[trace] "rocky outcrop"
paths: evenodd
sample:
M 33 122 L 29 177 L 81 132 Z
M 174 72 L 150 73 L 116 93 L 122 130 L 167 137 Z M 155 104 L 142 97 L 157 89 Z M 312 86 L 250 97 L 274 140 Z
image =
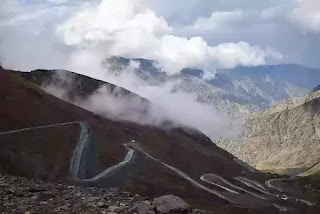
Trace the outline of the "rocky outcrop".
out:
M 189 205 L 180 198 L 176 196 L 172 195 L 166 195 L 154 199 L 153 201 L 155 205 L 157 212 L 161 214 L 178 213 L 188 213 L 188 212 L 190 209 Z
M 144 214 L 151 213 L 204 213 L 203 211 L 195 210 L 191 210 L 187 204 L 181 199 L 175 196 L 163 196 L 153 200 L 150 200 L 139 195 L 126 192 L 121 192 L 117 189 L 108 189 L 92 187 L 90 188 L 84 188 L 68 185 L 46 183 L 39 181 L 34 181 L 16 177 L 0 174 L 0 213 L 31 213 L 97 213 L 101 214 L 134 213 Z
M 256 114 L 247 119 L 244 130 L 242 139 L 236 142 L 220 142 L 219 145 L 257 169 L 282 173 L 296 174 L 312 166 L 320 161 L 320 90 L 306 97 L 287 100 L 278 104 L 278 105 L 261 113 Z

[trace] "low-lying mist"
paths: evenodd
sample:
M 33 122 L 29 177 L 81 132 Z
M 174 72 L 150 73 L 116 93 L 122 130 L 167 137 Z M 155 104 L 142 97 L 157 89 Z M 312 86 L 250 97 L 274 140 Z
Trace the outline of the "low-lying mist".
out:
M 220 112 L 210 105 L 198 101 L 195 94 L 180 92 L 174 90 L 175 82 L 167 82 L 160 85 L 152 85 L 138 76 L 135 71 L 141 66 L 136 62 L 132 61 L 128 66 L 119 71 L 109 70 L 109 66 L 100 64 L 100 68 L 95 71 L 92 77 L 103 80 L 133 92 L 129 94 L 124 92 L 121 88 L 112 89 L 107 85 L 102 86 L 87 98 L 77 98 L 70 100 L 67 95 L 69 89 L 55 84 L 43 85 L 46 91 L 58 97 L 71 102 L 95 113 L 111 119 L 131 121 L 143 125 L 161 126 L 172 124 L 169 126 L 183 126 L 199 130 L 210 137 L 235 137 L 240 132 L 241 128 L 240 123 L 230 120 L 227 114 Z M 66 82 L 71 82 L 70 77 L 65 75 L 60 74 L 58 78 Z

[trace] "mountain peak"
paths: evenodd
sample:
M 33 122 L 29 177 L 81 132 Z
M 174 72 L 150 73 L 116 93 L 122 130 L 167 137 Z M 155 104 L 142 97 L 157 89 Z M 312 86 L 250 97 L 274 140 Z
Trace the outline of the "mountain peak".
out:
M 315 87 L 311 92 L 312 93 L 320 91 L 320 85 L 319 85 Z

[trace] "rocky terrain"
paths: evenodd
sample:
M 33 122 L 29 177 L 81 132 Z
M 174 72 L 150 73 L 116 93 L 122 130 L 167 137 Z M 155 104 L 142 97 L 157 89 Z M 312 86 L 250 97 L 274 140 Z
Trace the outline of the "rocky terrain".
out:
M 139 195 L 126 192 L 122 192 L 115 188 L 111 189 L 98 188 L 94 187 L 87 188 L 61 184 L 51 183 L 46 183 L 39 181 L 29 180 L 22 178 L 5 175 L 0 175 L 0 213 L 24 214 L 45 213 L 67 213 L 82 214 L 87 213 L 98 214 L 137 213 L 142 214 L 163 213 L 179 213 L 184 214 L 191 213 L 198 214 L 206 212 L 196 209 L 192 210 L 188 204 L 178 197 L 171 195 L 167 195 L 152 199 L 147 198 Z
M 254 167 L 260 170 L 282 173 L 296 174 L 304 171 L 320 162 L 320 94 L 318 90 L 315 90 L 307 96 L 286 100 L 263 112 L 254 114 L 247 119 L 242 139 L 236 142 L 226 142 L 220 141 L 219 145 Z

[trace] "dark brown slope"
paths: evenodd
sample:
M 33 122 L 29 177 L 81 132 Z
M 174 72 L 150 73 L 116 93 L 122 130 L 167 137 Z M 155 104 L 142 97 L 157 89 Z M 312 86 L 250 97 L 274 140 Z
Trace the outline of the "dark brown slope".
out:
M 34 178 L 46 181 L 68 182 L 67 176 L 69 173 L 69 169 L 70 157 L 72 156 L 78 137 L 80 129 L 78 125 L 68 125 L 68 126 L 52 128 L 47 128 L 39 130 L 30 130 L 30 131 L 4 135 L 0 135 L 0 173 L 7 173 L 15 175 L 21 175 L 30 178 Z
M 4 131 L 34 126 L 46 125 L 56 123 L 67 122 L 71 121 L 84 120 L 90 118 L 94 115 L 89 112 L 65 102 L 61 102 L 59 99 L 47 94 L 34 84 L 25 80 L 21 76 L 17 75 L 12 72 L 4 70 L 0 68 L 0 92 L 1 96 L 0 115 L 1 119 L 0 124 L 0 130 Z
M 142 98 L 138 95 L 125 89 L 112 84 L 108 83 L 82 75 L 74 73 L 69 71 L 63 70 L 33 70 L 35 71 L 19 73 L 25 78 L 30 81 L 40 86 L 53 85 L 65 89 L 68 93 L 67 95 L 69 100 L 74 100 L 75 98 L 79 98 L 86 99 L 100 88 L 103 86 L 107 86 L 110 90 L 110 92 L 120 94 L 126 96 L 133 96 L 141 98 L 141 102 L 143 102 L 146 106 L 150 103 L 144 98 Z
M 90 131 L 90 146 L 85 151 L 85 162 L 81 177 L 89 178 L 101 172 L 105 169 L 122 161 L 127 151 L 123 144 L 135 140 L 151 155 L 164 162 L 182 171 L 198 182 L 217 191 L 222 191 L 219 187 L 204 184 L 199 178 L 204 174 L 214 173 L 234 182 L 233 177 L 242 176 L 262 182 L 269 177 L 265 175 L 252 173 L 234 161 L 233 156 L 212 144 L 208 140 L 204 135 L 180 129 L 169 131 L 154 127 L 142 126 L 126 122 L 117 122 L 101 118 L 83 109 L 58 99 L 42 91 L 39 87 L 13 72 L 0 70 L 0 132 L 8 131 L 16 129 L 74 121 L 85 121 Z M 69 125 L 64 127 L 54 127 L 42 130 L 9 135 L 3 135 L 0 139 L 0 150 L 6 152 L 0 152 L 0 161 L 1 171 L 17 175 L 48 180 L 68 182 L 69 174 L 67 169 L 70 165 L 71 155 L 78 142 L 80 128 L 76 125 Z M 216 213 L 277 213 L 277 209 L 270 207 L 268 202 L 253 211 L 241 205 L 233 204 L 196 187 L 173 171 L 137 151 L 134 161 L 111 177 L 90 185 L 110 186 L 122 188 L 151 197 L 171 193 L 182 197 L 192 204 L 216 210 Z M 250 201 L 250 197 L 243 195 L 244 200 Z M 244 187 L 242 183 L 236 184 Z

